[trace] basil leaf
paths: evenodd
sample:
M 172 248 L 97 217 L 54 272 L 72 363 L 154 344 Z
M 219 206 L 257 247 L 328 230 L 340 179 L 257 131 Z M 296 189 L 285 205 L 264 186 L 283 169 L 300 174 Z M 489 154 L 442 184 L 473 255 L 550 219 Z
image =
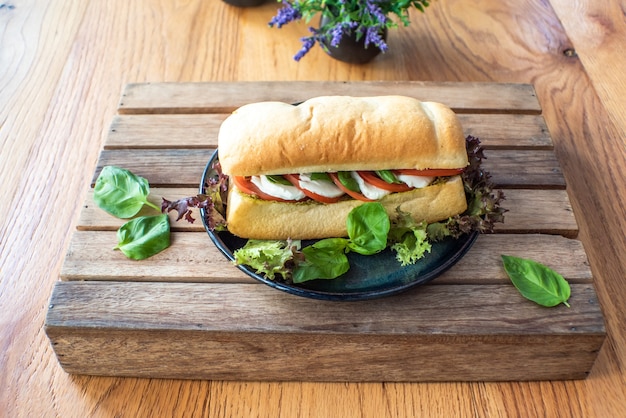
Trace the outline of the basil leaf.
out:
M 562 303 L 569 307 L 570 306 L 567 302 L 570 296 L 571 290 L 567 281 L 559 274 L 545 265 L 532 260 L 515 257 L 513 256 L 501 255 L 505 269 L 514 286 L 517 288 L 524 297 L 540 305 L 548 307 L 552 307 Z
M 120 227 L 117 232 L 118 245 L 114 248 L 121 250 L 128 258 L 136 260 L 141 260 L 152 256 L 170 246 L 170 228 L 168 215 L 163 214 L 155 216 L 144 216 L 133 219 L 127 222 Z
M 282 176 L 280 175 L 266 175 L 266 178 L 271 182 L 277 184 L 292 186 L 292 183 L 290 182 Z
M 102 170 L 96 181 L 94 191 L 94 201 L 99 207 L 114 216 L 124 219 L 134 217 L 141 209 L 145 205 L 152 207 L 160 212 L 160 208 L 148 201 L 149 187 L 148 181 L 144 178 L 136 175 L 125 169 L 113 166 L 105 166 Z
M 399 180 L 397 178 L 390 170 L 379 170 L 374 172 L 383 180 L 388 183 L 393 184 L 399 184 L 403 183 Z
M 347 248 L 348 244 L 348 239 L 342 238 L 325 238 L 327 239 L 322 239 L 309 246 L 304 248 L 311 247 L 317 249 L 330 249 L 338 251 L 343 251 Z
M 310 177 L 312 181 L 320 180 L 325 181 L 332 182 L 331 178 L 330 177 L 327 173 L 311 173 Z
M 321 240 L 310 246 L 303 248 L 302 252 L 305 256 L 305 261 L 298 264 L 293 273 L 293 283 L 299 283 L 316 279 L 333 279 L 340 276 L 348 271 L 350 266 L 345 251 L 347 240 L 339 237 Z
M 342 184 L 348 189 L 355 192 L 360 192 L 360 188 L 356 180 L 352 177 L 351 172 L 347 171 L 341 171 L 337 173 L 338 178 Z
M 365 203 L 353 209 L 349 214 L 347 220 L 347 229 L 350 240 L 348 244 L 349 249 L 363 255 L 369 255 L 377 253 L 385 249 L 387 245 L 387 238 L 390 228 L 390 223 L 389 216 L 381 203 L 377 202 Z

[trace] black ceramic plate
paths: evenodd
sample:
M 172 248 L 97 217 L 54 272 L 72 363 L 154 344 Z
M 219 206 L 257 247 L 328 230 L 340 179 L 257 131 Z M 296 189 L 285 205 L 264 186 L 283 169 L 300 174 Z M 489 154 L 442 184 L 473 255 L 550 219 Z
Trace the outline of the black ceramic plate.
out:
M 396 294 L 412 287 L 426 283 L 436 278 L 459 261 L 474 243 L 478 233 L 465 235 L 458 239 L 447 239 L 432 245 L 432 250 L 415 264 L 402 267 L 395 257 L 395 253 L 388 249 L 376 255 L 364 256 L 354 253 L 349 253 L 350 269 L 346 274 L 331 280 L 315 280 L 299 284 L 294 284 L 269 280 L 246 266 L 238 265 L 237 267 L 248 275 L 274 288 L 299 296 L 327 300 L 338 300 L 349 301 L 371 299 Z M 205 221 L 205 228 L 214 244 L 230 260 L 234 260 L 233 252 L 242 247 L 247 241 L 233 235 L 226 231 L 218 232 L 210 231 Z M 204 193 L 204 185 L 207 179 L 214 175 L 211 167 L 217 156 L 217 150 L 207 165 L 200 184 L 200 193 Z M 312 242 L 302 242 L 304 247 Z M 201 211 L 202 218 L 204 223 L 204 211 Z

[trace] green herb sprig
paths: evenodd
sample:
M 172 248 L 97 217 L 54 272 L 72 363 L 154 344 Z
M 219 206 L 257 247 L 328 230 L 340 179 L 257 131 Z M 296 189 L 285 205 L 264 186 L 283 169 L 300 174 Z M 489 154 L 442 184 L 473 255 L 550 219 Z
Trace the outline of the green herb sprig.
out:
M 160 208 L 147 200 L 150 190 L 148 181 L 144 178 L 136 175 L 128 170 L 114 166 L 105 166 L 97 178 L 94 189 L 94 202 L 102 209 L 112 215 L 122 219 L 132 218 L 138 214 L 144 206 L 149 207 L 161 212 Z M 152 256 L 169 247 L 170 243 L 170 227 L 168 215 L 163 214 L 158 215 L 137 217 L 123 224 L 117 231 L 118 244 L 113 249 L 118 249 L 130 259 L 141 260 Z

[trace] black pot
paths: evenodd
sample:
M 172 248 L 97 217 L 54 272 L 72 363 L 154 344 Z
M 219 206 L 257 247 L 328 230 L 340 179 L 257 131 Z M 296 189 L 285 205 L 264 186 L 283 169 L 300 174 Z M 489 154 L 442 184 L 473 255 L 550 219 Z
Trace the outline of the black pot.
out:
M 355 64 L 365 64 L 371 61 L 379 55 L 382 51 L 376 46 L 370 43 L 366 48 L 365 43 L 365 36 L 362 36 L 358 41 L 355 33 L 350 34 L 343 34 L 339 43 L 336 47 L 330 45 L 330 40 L 323 42 L 325 47 L 325 52 L 331 57 L 340 61 Z M 327 20 L 323 14 L 320 20 L 320 28 L 325 24 Z M 385 41 L 387 37 L 387 30 L 386 27 L 381 36 Z
M 222 0 L 226 3 L 233 6 L 238 7 L 256 7 L 261 5 L 265 3 L 267 0 Z

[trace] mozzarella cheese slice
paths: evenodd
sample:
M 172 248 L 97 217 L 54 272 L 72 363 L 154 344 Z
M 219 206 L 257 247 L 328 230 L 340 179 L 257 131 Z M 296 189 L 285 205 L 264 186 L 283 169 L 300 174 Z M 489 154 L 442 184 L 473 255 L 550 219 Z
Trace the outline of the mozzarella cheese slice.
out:
M 351 176 L 356 180 L 358 184 L 362 194 L 367 198 L 373 200 L 378 200 L 391 193 L 392 192 L 377 187 L 367 183 L 363 179 L 357 172 L 352 171 Z
M 339 197 L 345 193 L 340 189 L 333 183 L 328 181 L 320 180 L 311 180 L 311 174 L 306 174 L 300 174 L 299 177 L 300 181 L 299 182 L 300 187 L 321 196 L 332 198 Z
M 300 200 L 304 198 L 306 194 L 294 186 L 292 186 L 275 183 L 271 181 L 265 176 L 261 175 L 262 176 L 252 176 L 250 180 L 254 184 L 263 192 L 269 195 L 285 200 Z
M 401 181 L 412 187 L 417 188 L 423 188 L 431 184 L 435 177 L 425 176 L 418 176 L 401 174 L 397 174 L 396 177 Z

